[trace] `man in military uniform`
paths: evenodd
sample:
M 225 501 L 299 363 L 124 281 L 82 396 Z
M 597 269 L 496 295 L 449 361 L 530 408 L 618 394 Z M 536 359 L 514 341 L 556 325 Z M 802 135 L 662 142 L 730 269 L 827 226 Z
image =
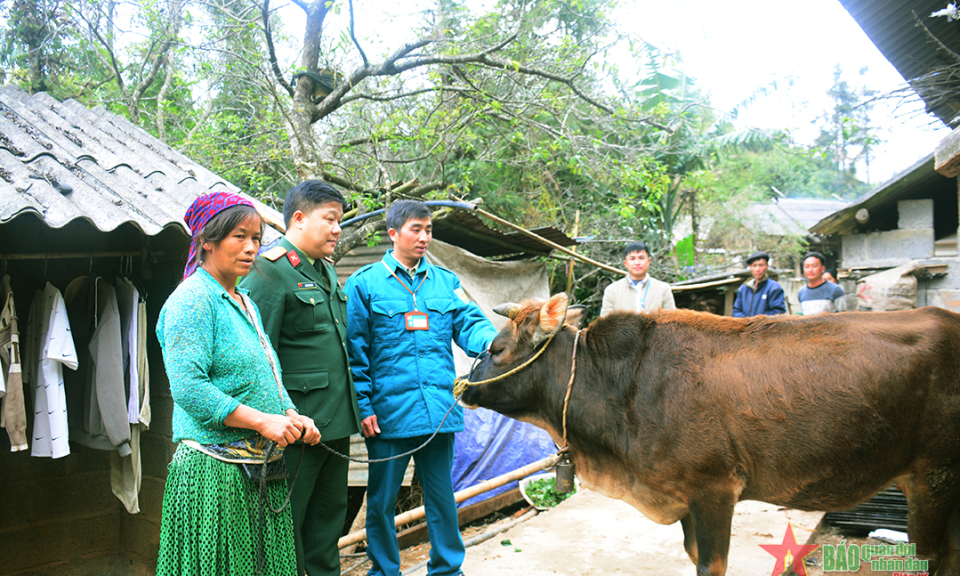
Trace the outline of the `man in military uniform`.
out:
M 312 417 L 321 433 L 323 442 L 341 454 L 349 454 L 350 436 L 359 431 L 359 410 L 346 352 L 346 296 L 338 281 L 331 257 L 341 232 L 340 223 L 346 203 L 341 193 L 325 182 L 313 180 L 301 183 L 292 189 L 285 200 L 284 215 L 287 231 L 279 243 L 258 257 L 254 268 L 239 285 L 249 290 L 261 313 L 265 330 L 280 360 L 283 382 L 300 413 Z M 331 454 L 322 447 L 298 443 L 285 450 L 286 464 L 292 476 L 302 458 L 291 501 L 293 514 L 299 575 L 328 576 L 340 574 L 338 540 L 346 516 L 348 461 Z

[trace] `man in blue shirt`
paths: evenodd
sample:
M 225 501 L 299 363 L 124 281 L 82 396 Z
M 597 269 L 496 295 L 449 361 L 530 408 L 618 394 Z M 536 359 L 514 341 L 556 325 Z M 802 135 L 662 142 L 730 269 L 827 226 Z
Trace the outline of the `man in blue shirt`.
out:
M 753 277 L 742 285 L 737 292 L 733 310 L 733 317 L 748 317 L 760 315 L 775 315 L 784 314 L 786 310 L 783 289 L 779 284 L 767 275 L 769 258 L 769 254 L 762 251 L 756 251 L 745 261 L 751 272 Z
M 424 255 L 433 235 L 430 211 L 422 202 L 401 199 L 392 205 L 386 215 L 388 233 L 394 246 L 380 261 L 361 268 L 347 281 L 348 351 L 360 409 L 362 430 L 371 460 L 390 458 L 417 448 L 439 427 L 439 435 L 412 456 L 423 491 L 431 549 L 427 572 L 431 576 L 458 576 L 465 554 L 459 530 L 451 474 L 455 433 L 464 430 L 462 409 L 457 406 L 443 419 L 455 402 L 452 392 L 455 375 L 452 340 L 471 357 L 483 352 L 498 333 L 476 304 L 469 301 L 454 272 L 427 263 Z M 396 499 L 410 455 L 369 465 L 367 493 L 367 553 L 372 562 L 368 576 L 400 576 L 400 559 L 394 521 Z

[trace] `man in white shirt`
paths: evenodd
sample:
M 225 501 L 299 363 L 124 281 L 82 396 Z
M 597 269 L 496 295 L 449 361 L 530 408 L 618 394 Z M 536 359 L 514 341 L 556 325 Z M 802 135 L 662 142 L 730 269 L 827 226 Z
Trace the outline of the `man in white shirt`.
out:
M 820 252 L 810 252 L 805 255 L 803 262 L 804 275 L 808 281 L 808 285 L 803 287 L 799 290 L 798 297 L 802 315 L 808 316 L 826 312 L 841 312 L 846 310 L 845 292 L 841 286 L 824 280 L 825 264 L 825 257 Z
M 644 313 L 660 309 L 669 310 L 676 309 L 674 299 L 669 285 L 648 275 L 651 258 L 649 249 L 644 243 L 635 242 L 625 246 L 623 263 L 628 273 L 627 277 L 614 282 L 605 289 L 600 315 L 603 316 L 615 310 L 621 310 Z

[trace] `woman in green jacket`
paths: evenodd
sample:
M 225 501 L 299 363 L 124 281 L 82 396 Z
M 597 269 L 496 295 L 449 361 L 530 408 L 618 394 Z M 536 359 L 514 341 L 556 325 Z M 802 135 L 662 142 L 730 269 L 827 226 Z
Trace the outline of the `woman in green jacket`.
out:
M 260 485 L 248 478 L 239 464 L 260 464 L 280 458 L 283 447 L 299 439 L 314 445 L 321 437 L 311 418 L 299 415 L 280 382 L 280 366 L 263 332 L 259 311 L 245 293 L 235 288 L 237 279 L 249 272 L 258 249 L 263 223 L 249 201 L 231 194 L 215 193 L 199 197 L 184 216 L 195 237 L 184 279 L 164 305 L 156 326 L 174 403 L 173 440 L 180 443 L 169 467 L 163 504 L 158 575 L 245 575 L 255 574 L 292 576 L 297 573 L 290 508 L 279 514 L 261 513 L 260 506 L 280 507 L 287 493 L 287 481 L 268 481 L 264 504 L 260 502 Z

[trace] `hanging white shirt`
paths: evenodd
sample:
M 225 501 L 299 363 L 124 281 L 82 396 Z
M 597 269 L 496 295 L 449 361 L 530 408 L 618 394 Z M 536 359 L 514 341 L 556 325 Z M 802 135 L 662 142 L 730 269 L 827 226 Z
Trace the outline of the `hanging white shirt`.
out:
M 70 454 L 66 402 L 63 377 L 63 366 L 75 371 L 79 363 L 63 297 L 57 288 L 47 282 L 43 292 L 36 297 L 31 305 L 30 322 L 38 322 L 31 328 L 38 331 L 39 356 L 33 390 L 35 416 L 31 456 L 59 458 Z
M 135 286 L 128 280 L 118 276 L 114 282 L 120 315 L 121 329 L 121 353 L 124 374 L 127 378 L 128 402 L 128 421 L 135 424 L 139 422 L 140 405 L 138 366 L 137 358 L 138 348 L 137 336 L 138 332 L 138 311 L 139 293 Z

